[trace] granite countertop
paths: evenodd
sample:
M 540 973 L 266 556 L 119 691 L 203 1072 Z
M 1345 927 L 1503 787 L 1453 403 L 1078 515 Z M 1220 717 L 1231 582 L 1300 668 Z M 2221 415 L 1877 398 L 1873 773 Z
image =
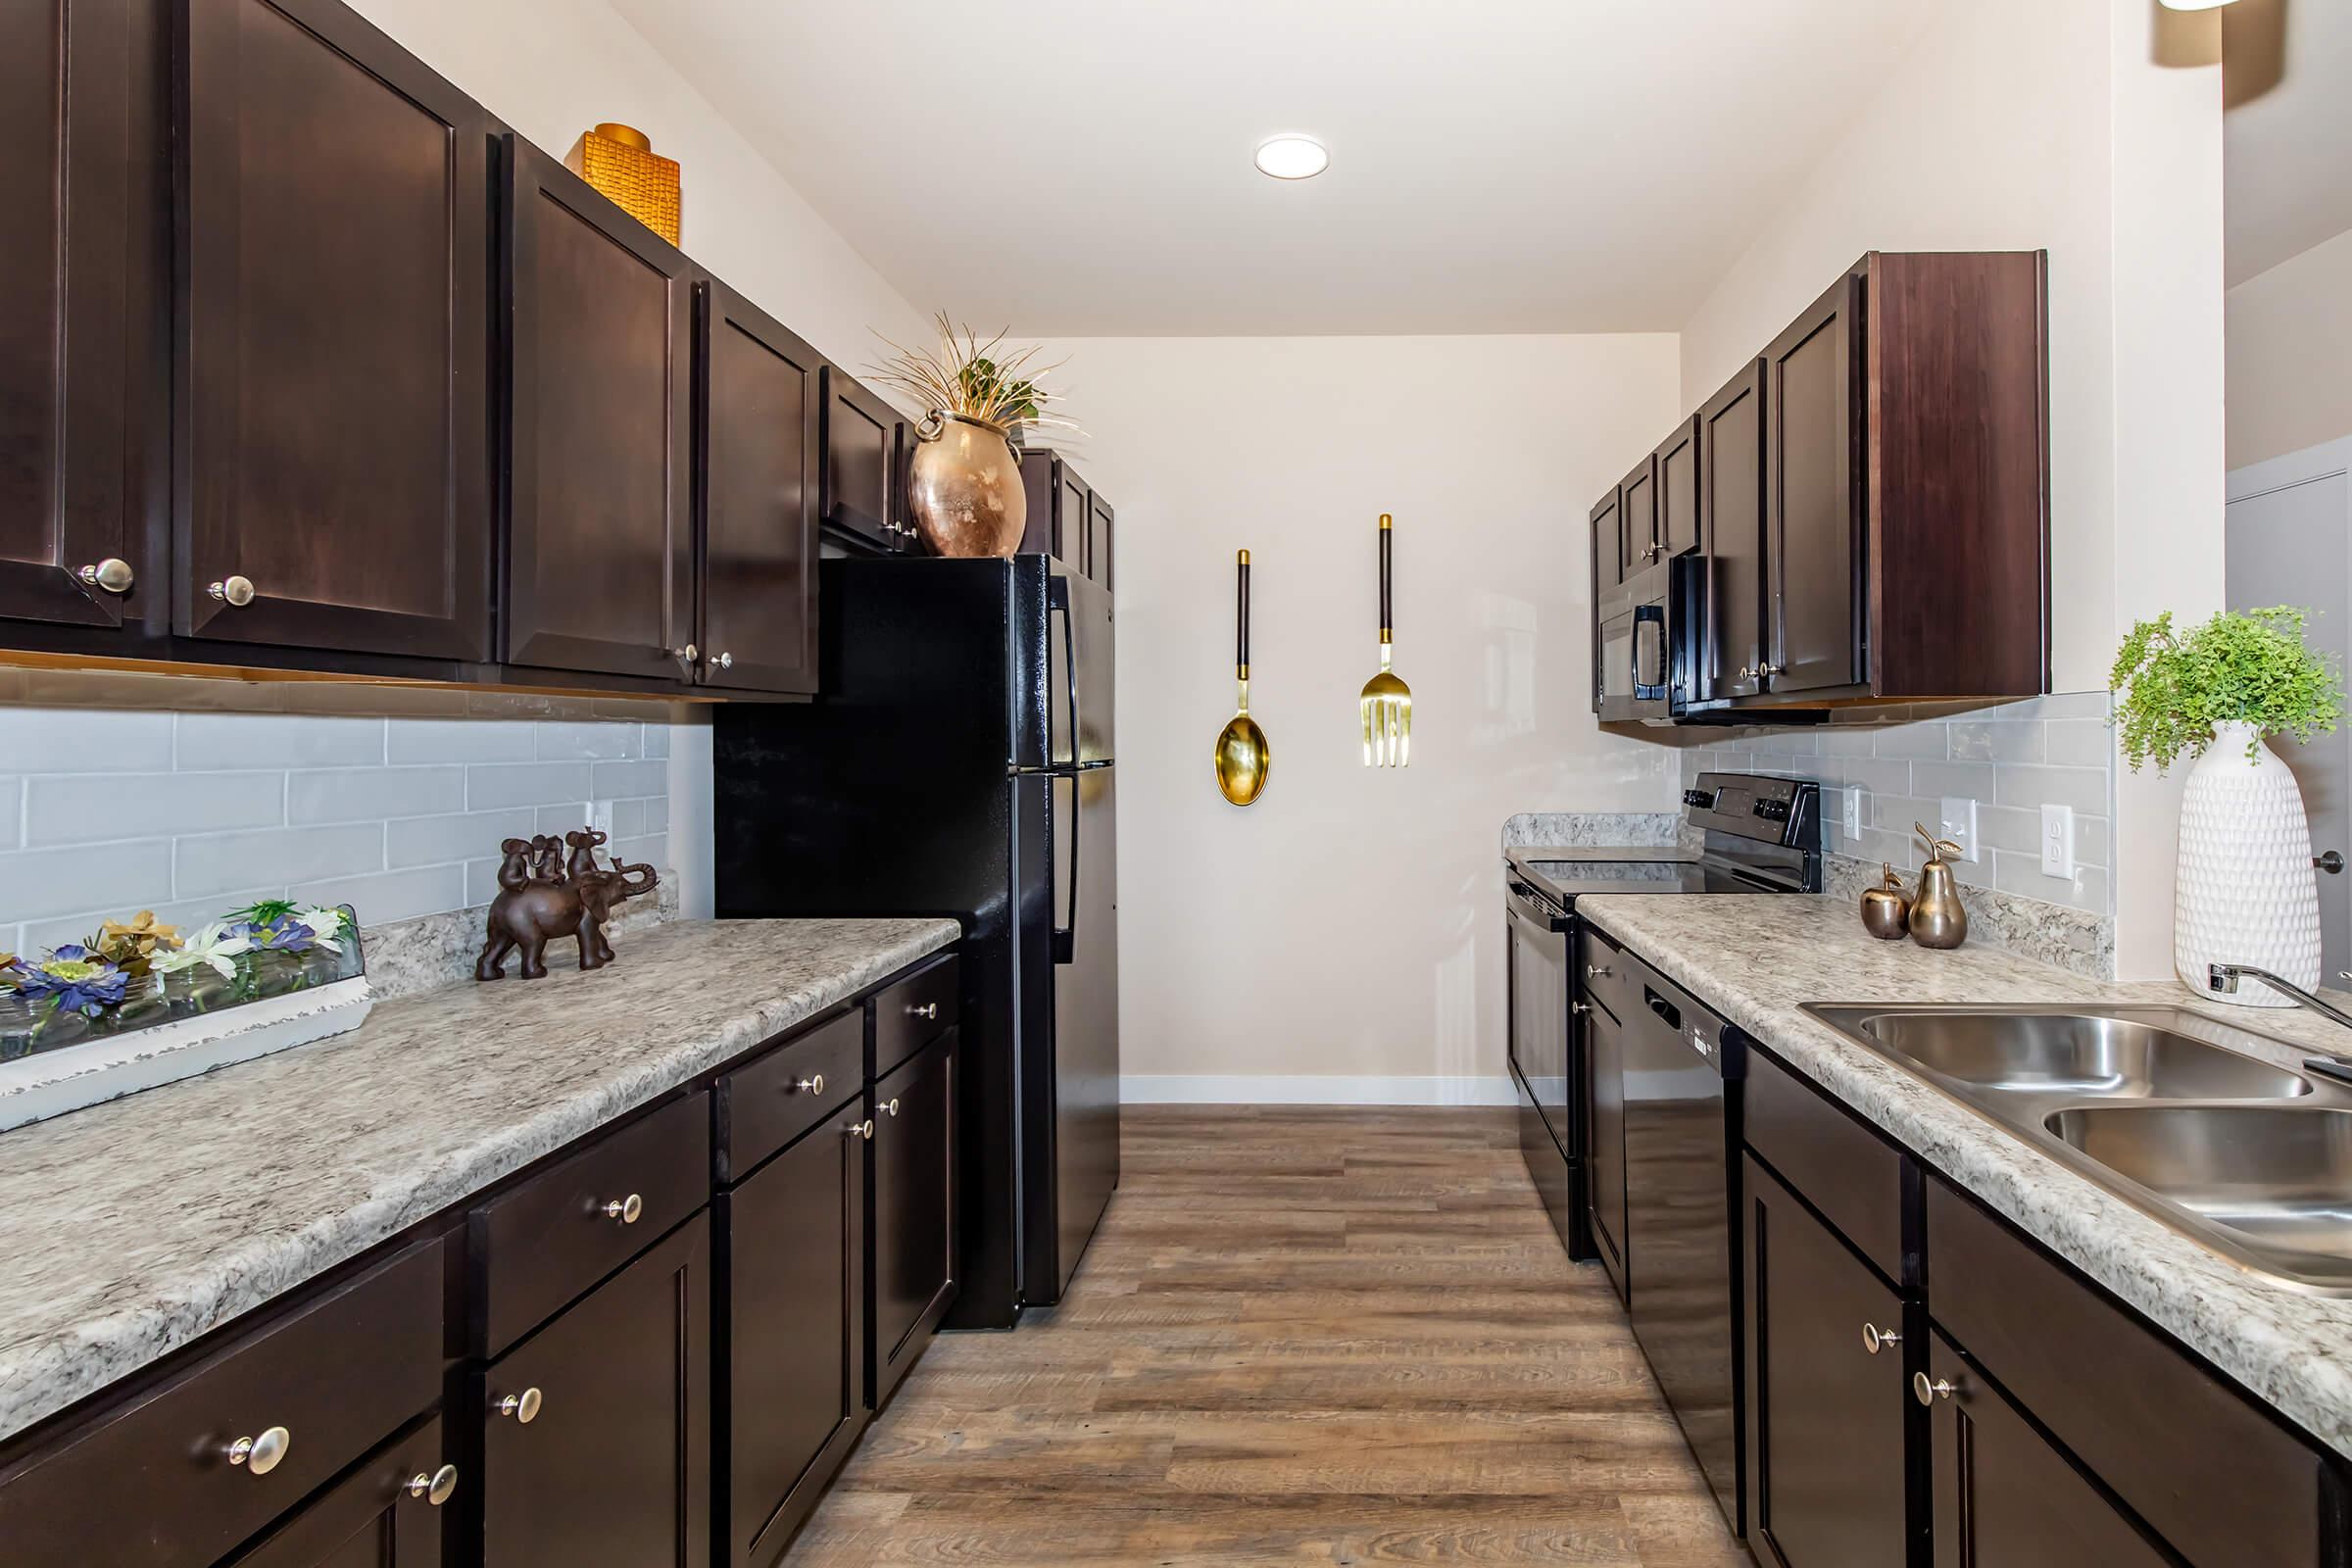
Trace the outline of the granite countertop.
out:
M 2173 982 L 2115 983 L 2086 979 L 2028 957 L 1976 943 L 1947 954 L 1871 938 L 1843 898 L 1801 896 L 1592 897 L 1579 900 L 1578 910 L 1960 1186 L 1972 1192 L 2335 1450 L 2352 1456 L 2352 1299 L 2315 1295 L 2226 1259 L 2088 1181 L 1936 1087 L 1799 1009 L 1804 1003 L 2099 1003 L 2181 1007 L 2288 1042 L 2264 1053 L 2292 1067 L 2313 1050 L 2344 1051 L 2352 1036 L 2304 1009 L 2247 1008 L 2209 1001 Z
M 621 940 L 616 963 L 589 974 L 554 961 L 546 979 L 456 986 L 378 1005 L 358 1031 L 0 1134 L 0 1439 L 136 1370 L 959 938 L 952 919 L 861 919 L 670 922 Z

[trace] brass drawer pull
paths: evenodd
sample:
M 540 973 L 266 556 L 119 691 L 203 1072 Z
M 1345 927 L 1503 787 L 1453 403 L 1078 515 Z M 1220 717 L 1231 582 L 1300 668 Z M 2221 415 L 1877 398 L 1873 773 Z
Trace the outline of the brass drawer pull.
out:
M 1937 1379 L 1932 1382 L 1926 1372 L 1914 1373 L 1912 1384 L 1915 1396 L 1922 1406 L 1931 1406 L 1939 1398 L 1949 1400 L 1958 1390 L 1958 1385 L 1949 1380 Z
M 794 1091 L 821 1095 L 824 1090 L 825 1081 L 821 1073 L 799 1080 Z
M 850 1124 L 845 1130 L 847 1136 L 871 1140 L 874 1135 L 874 1122 L 868 1118 L 860 1122 Z
M 126 594 L 134 584 L 134 572 L 128 563 L 118 558 L 108 558 L 100 562 L 81 566 L 75 574 L 81 582 L 117 595 Z
M 883 1107 L 889 1115 L 894 1118 L 899 1114 L 900 1106 L 900 1100 L 894 1096 Z
M 1862 1339 L 1867 1352 L 1875 1356 L 1885 1348 L 1901 1344 L 1902 1337 L 1898 1332 L 1879 1329 L 1874 1323 L 1865 1322 L 1862 1331 Z
M 909 1015 L 935 1021 L 938 1016 L 939 1007 L 935 1001 L 918 1006 L 910 1005 L 906 1009 Z
M 632 1192 L 625 1199 L 609 1201 L 602 1206 L 602 1214 L 624 1225 L 634 1225 L 642 1215 L 644 1204 L 641 1195 Z
M 536 1386 L 525 1389 L 520 1395 L 509 1395 L 500 1399 L 494 1407 L 497 1414 L 514 1418 L 521 1425 L 529 1425 L 540 1415 L 543 1405 L 543 1393 Z
M 445 1464 L 433 1473 L 418 1472 L 402 1489 L 413 1498 L 420 1498 L 437 1508 L 446 1502 L 456 1490 L 459 1473 L 455 1465 Z
M 241 575 L 230 575 L 208 586 L 210 596 L 234 608 L 244 608 L 252 603 L 256 595 L 255 586 L 251 580 Z

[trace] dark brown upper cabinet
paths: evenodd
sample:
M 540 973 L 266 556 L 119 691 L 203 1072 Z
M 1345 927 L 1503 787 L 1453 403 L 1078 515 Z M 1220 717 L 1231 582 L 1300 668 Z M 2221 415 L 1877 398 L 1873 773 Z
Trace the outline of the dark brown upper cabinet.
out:
M 1052 450 L 1031 448 L 1021 453 L 1020 464 L 1027 503 L 1027 518 L 1020 552 L 1050 554 L 1081 574 L 1088 573 L 1088 536 L 1094 492 L 1066 458 Z
M 816 583 L 822 361 L 804 341 L 721 282 L 702 285 L 697 349 L 701 547 L 700 678 L 708 685 L 779 693 L 814 693 L 817 684 Z
M 822 370 L 821 436 L 823 456 L 820 500 L 822 525 L 844 543 L 866 552 L 901 553 L 912 535 L 899 516 L 899 425 L 904 421 L 892 406 L 838 368 L 828 365 Z
M 1764 362 L 1752 361 L 1704 405 L 1697 416 L 1700 530 L 1707 553 L 1707 609 L 1694 684 L 1698 700 L 1749 698 L 1762 690 L 1766 587 L 1764 545 Z
M 1590 514 L 1593 593 L 1596 612 L 1601 597 L 1624 582 L 1626 551 L 1624 493 L 1620 487 L 1612 486 L 1592 507 Z
M 2038 252 L 1869 254 L 1765 350 L 1767 622 L 1765 702 L 1805 704 L 2034 695 L 2046 690 L 2048 662 L 2046 334 L 2046 258 Z
M 510 664 L 667 680 L 691 678 L 694 614 L 690 368 L 694 271 L 684 256 L 546 154 L 512 134 L 505 139 L 508 172 L 506 299 L 511 340 L 510 513 L 506 548 L 506 660 Z
M 0 258 L 0 616 L 97 627 L 121 625 L 133 594 L 153 594 L 126 508 L 126 434 L 132 176 L 133 50 L 146 37 L 129 4 L 86 6 L 64 0 L 22 0 L 0 12 L 0 143 L 11 151 L 0 163 L 0 210 L 10 214 L 13 233 Z
M 1668 560 L 1698 548 L 1701 538 L 1700 490 L 1700 453 L 1696 417 L 1685 421 L 1652 455 L 1656 498 L 1655 540 L 1658 560 Z
M 1621 579 L 1629 579 L 1660 559 L 1657 473 L 1653 456 L 1644 458 L 1621 482 Z
M 1107 590 L 1113 589 L 1114 530 L 1114 511 L 1097 491 L 1090 497 L 1089 517 L 1089 536 L 1086 574 Z
M 176 195 L 181 295 L 176 371 L 173 626 L 181 636 L 470 662 L 489 657 L 491 610 L 490 235 L 489 121 L 477 105 L 335 0 L 184 0 L 180 20 Z M 119 8 L 73 7 L 75 21 Z

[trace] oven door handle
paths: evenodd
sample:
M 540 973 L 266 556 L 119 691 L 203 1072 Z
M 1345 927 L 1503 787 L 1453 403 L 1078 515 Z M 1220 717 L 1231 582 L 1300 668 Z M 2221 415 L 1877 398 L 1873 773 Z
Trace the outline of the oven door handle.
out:
M 1530 896 L 1530 890 L 1520 883 L 1514 882 L 1509 885 L 1508 910 L 1513 919 L 1527 925 L 1533 932 L 1548 937 L 1563 933 L 1566 927 L 1566 916 Z

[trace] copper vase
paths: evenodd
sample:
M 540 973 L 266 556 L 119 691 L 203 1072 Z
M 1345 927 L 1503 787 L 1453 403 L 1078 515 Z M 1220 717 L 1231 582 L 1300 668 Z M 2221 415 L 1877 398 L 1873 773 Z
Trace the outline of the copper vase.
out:
M 1027 507 L 1018 460 L 1004 428 L 969 416 L 934 412 L 916 430 L 917 443 L 909 464 L 909 500 L 916 526 L 932 552 L 945 557 L 1008 557 L 1016 552 L 1025 530 Z

